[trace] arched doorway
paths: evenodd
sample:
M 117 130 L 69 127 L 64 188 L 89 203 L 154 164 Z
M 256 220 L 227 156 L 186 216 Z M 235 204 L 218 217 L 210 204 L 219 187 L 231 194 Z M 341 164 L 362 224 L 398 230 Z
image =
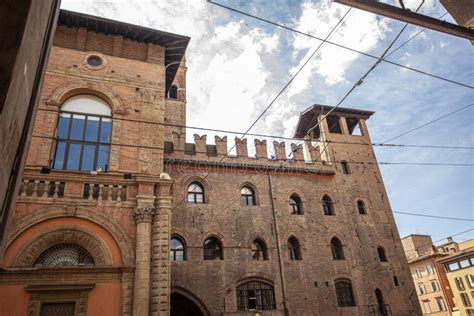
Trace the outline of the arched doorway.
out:
M 205 316 L 205 315 L 197 304 L 187 297 L 179 293 L 171 293 L 171 316 Z

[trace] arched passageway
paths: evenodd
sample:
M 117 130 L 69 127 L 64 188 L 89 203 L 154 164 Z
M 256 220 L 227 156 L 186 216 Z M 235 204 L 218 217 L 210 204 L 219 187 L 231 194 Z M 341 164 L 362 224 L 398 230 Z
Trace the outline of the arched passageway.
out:
M 206 316 L 201 310 L 198 305 L 184 295 L 177 293 L 171 293 L 171 316 Z

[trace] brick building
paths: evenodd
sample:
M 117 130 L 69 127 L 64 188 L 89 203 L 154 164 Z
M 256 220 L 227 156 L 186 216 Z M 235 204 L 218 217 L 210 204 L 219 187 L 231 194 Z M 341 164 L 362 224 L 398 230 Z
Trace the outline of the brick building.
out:
M 235 139 L 237 156 L 228 156 L 227 137 L 215 137 L 215 144 L 207 144 L 205 135 L 194 135 L 194 143 L 186 143 L 186 67 L 184 57 L 188 37 L 72 12 L 61 11 L 41 94 L 38 113 L 15 212 L 9 231 L 0 280 L 0 315 L 162 315 L 176 315 L 420 315 L 414 287 L 365 122 L 374 112 L 339 107 L 323 120 L 332 107 L 315 105 L 302 112 L 294 137 L 312 136 L 300 144 L 291 144 L 292 158 L 288 158 L 285 143 L 273 142 L 274 155 L 269 158 L 266 140 L 254 140 L 256 157 L 248 157 L 247 139 Z
M 452 315 L 456 308 L 453 298 L 453 294 L 450 287 L 446 274 L 444 265 L 437 262 L 450 254 L 458 251 L 458 244 L 451 239 L 446 243 L 436 247 L 433 245 L 431 237 L 427 235 L 410 235 L 402 238 L 402 244 L 404 248 L 421 308 L 424 315 L 434 315 L 447 316 Z

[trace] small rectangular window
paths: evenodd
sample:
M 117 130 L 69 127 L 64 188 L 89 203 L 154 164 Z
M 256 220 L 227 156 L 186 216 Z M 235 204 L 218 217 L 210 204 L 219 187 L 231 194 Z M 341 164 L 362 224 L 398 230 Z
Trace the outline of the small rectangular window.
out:
M 459 266 L 457 262 L 453 262 L 455 263 L 450 263 L 448 266 L 448 270 L 451 271 L 455 271 L 459 269 Z
M 468 295 L 466 294 L 468 293 L 460 293 L 461 299 L 464 306 L 465 307 L 471 307 L 471 303 Z
M 185 143 L 185 154 L 194 155 L 196 154 L 195 144 L 191 143 Z
M 341 125 L 340 127 L 339 117 L 335 115 L 328 115 L 326 119 L 328 127 L 330 133 L 336 133 L 341 134 L 342 132 Z
M 459 264 L 461 268 L 469 267 L 470 265 L 469 260 L 467 259 L 460 261 Z

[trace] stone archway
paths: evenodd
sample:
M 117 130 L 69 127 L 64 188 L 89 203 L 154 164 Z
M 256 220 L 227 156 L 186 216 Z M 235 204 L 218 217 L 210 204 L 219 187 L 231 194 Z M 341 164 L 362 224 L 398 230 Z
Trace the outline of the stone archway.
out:
M 191 315 L 196 316 L 204 316 L 206 315 L 196 303 L 192 300 L 186 296 L 180 293 L 175 292 L 171 294 L 171 309 L 170 316 L 187 316 Z

